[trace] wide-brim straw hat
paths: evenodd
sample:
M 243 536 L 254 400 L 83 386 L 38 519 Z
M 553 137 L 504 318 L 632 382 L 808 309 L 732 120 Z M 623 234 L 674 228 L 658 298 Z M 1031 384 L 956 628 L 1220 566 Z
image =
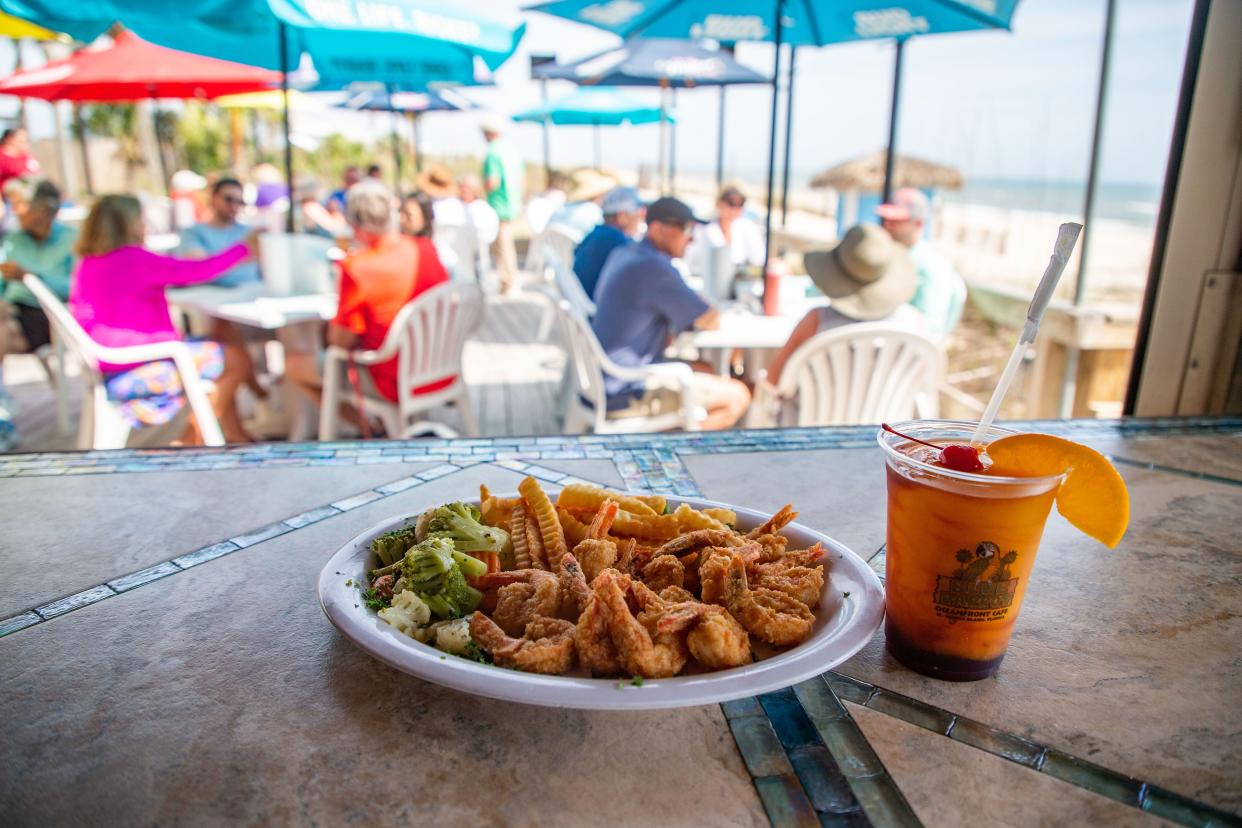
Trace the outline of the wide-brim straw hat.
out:
M 917 271 L 905 248 L 891 238 L 888 232 L 877 225 L 867 224 L 852 227 L 837 246 L 829 250 L 806 253 L 804 260 L 806 268 L 815 285 L 831 300 L 831 307 L 859 321 L 874 321 L 888 316 L 912 299 L 917 289 Z
M 572 181 L 572 187 L 567 196 L 567 202 L 580 202 L 593 200 L 606 194 L 617 186 L 617 181 L 611 177 L 604 175 L 593 170 L 582 170 L 574 174 Z
M 452 173 L 444 165 L 435 164 L 420 172 L 416 177 L 416 186 L 433 199 L 452 197 L 457 195 L 457 185 Z

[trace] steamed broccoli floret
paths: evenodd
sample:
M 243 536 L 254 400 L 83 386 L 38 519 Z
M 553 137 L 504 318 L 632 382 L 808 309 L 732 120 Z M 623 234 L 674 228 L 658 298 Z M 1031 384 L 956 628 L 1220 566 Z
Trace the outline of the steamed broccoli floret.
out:
M 407 588 L 415 593 L 439 618 L 458 618 L 474 610 L 482 599 L 482 594 L 466 582 L 466 576 L 476 577 L 486 572 L 486 565 L 476 559 L 457 551 L 451 541 L 444 537 L 434 536 L 427 539 L 408 550 L 399 566 Z
M 386 567 L 390 566 L 399 561 L 408 549 L 415 545 L 416 541 L 415 529 L 408 527 L 386 533 L 374 539 L 371 543 L 371 547 L 380 563 Z
M 445 537 L 451 540 L 458 551 L 466 553 L 481 552 L 496 552 L 503 560 L 512 555 L 512 548 L 508 532 L 483 524 L 481 513 L 478 508 L 461 502 L 456 502 L 434 508 L 424 513 L 417 522 L 417 537 L 424 538 L 435 536 Z

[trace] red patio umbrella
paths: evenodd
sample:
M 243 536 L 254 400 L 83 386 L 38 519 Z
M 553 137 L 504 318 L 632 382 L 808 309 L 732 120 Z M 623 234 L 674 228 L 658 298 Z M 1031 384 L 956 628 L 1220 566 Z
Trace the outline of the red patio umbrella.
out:
M 278 72 L 173 50 L 146 42 L 129 31 L 118 31 L 110 45 L 87 47 L 64 59 L 51 62 L 41 67 L 16 73 L 0 81 L 0 94 L 56 101 L 117 102 L 156 98 L 211 99 L 228 94 L 261 90 L 279 85 L 281 76 Z

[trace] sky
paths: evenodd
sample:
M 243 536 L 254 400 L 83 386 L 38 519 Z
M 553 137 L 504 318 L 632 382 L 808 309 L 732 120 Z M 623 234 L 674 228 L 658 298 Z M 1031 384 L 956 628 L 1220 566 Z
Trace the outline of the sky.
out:
M 898 137 L 899 151 L 958 166 L 968 178 L 1080 181 L 1086 177 L 1098 81 L 1105 0 L 1023 0 L 1014 16 L 1012 32 L 978 32 L 917 38 L 907 44 Z M 1101 168 L 1104 181 L 1155 184 L 1163 177 L 1193 0 L 1119 0 Z M 827 167 L 885 146 L 895 50 L 891 42 L 867 42 L 798 50 L 792 150 L 795 183 Z M 455 0 L 458 5 L 489 16 L 527 22 L 527 32 L 517 53 L 497 72 L 495 88 L 469 90 L 469 96 L 485 107 L 509 115 L 540 102 L 540 84 L 529 79 L 529 55 L 551 53 L 565 62 L 609 48 L 620 41 L 605 32 L 538 13 L 521 13 L 519 0 Z M 727 174 L 761 181 L 766 165 L 771 98 L 770 87 L 733 87 L 727 92 L 726 167 Z M 719 92 L 713 88 L 678 93 L 678 171 L 710 174 L 715 168 Z M 476 114 L 436 113 L 423 117 L 423 149 L 431 153 L 462 154 L 482 152 Z M 624 127 L 604 131 L 604 164 L 632 170 L 642 163 L 655 166 L 658 127 Z M 382 119 L 334 114 L 298 116 L 294 124 L 299 133 L 322 136 L 335 129 L 367 142 L 385 129 Z M 552 128 L 553 163 L 562 167 L 590 164 L 593 146 L 589 127 Z M 507 136 L 530 162 L 542 159 L 540 127 L 514 124 Z M 768 75 L 774 51 L 769 44 L 741 43 L 737 59 Z M 36 136 L 51 124 L 34 103 L 31 108 Z M 574 89 L 568 82 L 552 82 L 547 89 L 552 99 Z M 11 47 L 0 48 L 0 66 L 12 64 Z M 657 91 L 633 90 L 654 103 Z M 0 116 L 14 108 L 0 104 Z

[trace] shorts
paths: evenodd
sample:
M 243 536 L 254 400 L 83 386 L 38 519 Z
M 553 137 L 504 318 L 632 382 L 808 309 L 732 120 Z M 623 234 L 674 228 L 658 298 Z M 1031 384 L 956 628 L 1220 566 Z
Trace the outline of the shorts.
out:
M 32 352 L 51 344 L 51 335 L 49 319 L 41 308 L 29 306 L 19 303 L 13 303 L 14 315 L 25 339 L 28 349 Z
M 108 374 L 104 378 L 108 399 L 116 403 L 122 417 L 133 428 L 167 423 L 175 417 L 185 403 L 180 376 L 172 360 L 161 360 L 140 365 L 124 371 Z M 223 351 L 219 343 L 208 341 L 186 341 L 198 373 L 203 380 L 214 381 L 222 375 L 224 364 Z
M 666 387 L 648 387 L 640 394 L 631 395 L 629 403 L 623 407 L 608 410 L 609 419 L 621 419 L 635 417 L 651 417 L 680 412 L 683 400 L 682 395 L 679 391 Z

